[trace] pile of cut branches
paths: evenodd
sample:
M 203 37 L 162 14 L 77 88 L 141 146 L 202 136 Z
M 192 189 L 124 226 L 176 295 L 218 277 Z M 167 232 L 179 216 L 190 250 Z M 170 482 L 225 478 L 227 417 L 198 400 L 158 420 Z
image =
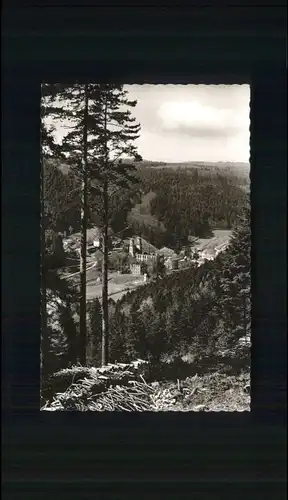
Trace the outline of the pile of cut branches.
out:
M 128 386 L 132 381 L 146 383 L 144 377 L 147 373 L 148 361 L 137 360 L 129 364 L 120 363 L 118 364 L 109 364 L 105 367 L 97 368 L 93 367 L 89 368 L 78 366 L 56 372 L 50 379 L 50 383 L 52 387 L 50 398 L 46 400 L 46 404 L 40 409 L 53 411 L 53 409 L 64 410 L 78 410 L 91 409 L 85 406 L 90 405 L 90 401 L 112 389 L 116 386 Z
M 43 406 L 40 410 L 53 411 L 65 411 L 69 410 L 84 411 L 153 411 L 153 402 L 151 397 L 155 389 L 145 382 L 130 381 L 129 386 L 121 385 L 111 386 L 104 391 L 99 392 L 92 389 L 96 389 L 88 382 L 84 380 L 80 383 L 74 384 L 63 393 L 56 394 L 51 404 Z
M 102 394 L 96 399 L 92 397 L 88 405 L 90 410 L 95 411 L 152 411 L 152 401 L 151 397 L 154 391 L 154 388 L 144 382 L 130 381 L 129 387 L 117 385 L 116 387 L 110 387 L 106 392 Z

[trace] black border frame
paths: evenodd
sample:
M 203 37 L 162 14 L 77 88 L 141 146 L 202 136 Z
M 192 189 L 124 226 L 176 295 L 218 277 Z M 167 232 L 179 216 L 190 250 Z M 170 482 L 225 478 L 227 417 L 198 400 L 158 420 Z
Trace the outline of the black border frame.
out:
M 94 489 L 94 495 L 107 493 L 107 498 L 121 498 L 119 490 L 136 488 L 133 496 L 162 487 L 175 498 L 183 487 L 193 487 L 197 497 L 208 488 L 215 494 L 220 487 L 229 493 L 229 486 L 242 498 L 247 495 L 254 498 L 258 490 L 275 495 L 285 491 L 286 341 L 286 133 L 285 7 L 227 7 L 223 10 L 159 7 L 134 9 L 106 6 L 100 9 L 36 7 L 6 8 L 3 13 L 4 39 L 2 94 L 3 127 L 2 131 L 4 168 L 2 174 L 2 359 L 2 390 L 4 457 L 4 491 L 14 498 L 37 498 L 53 487 L 57 498 L 64 484 L 73 498 L 82 484 Z M 88 79 L 141 83 L 251 83 L 252 268 L 253 319 L 252 348 L 252 409 L 251 413 L 167 414 L 94 414 L 48 413 L 39 411 L 40 287 L 39 177 L 40 113 L 40 81 Z

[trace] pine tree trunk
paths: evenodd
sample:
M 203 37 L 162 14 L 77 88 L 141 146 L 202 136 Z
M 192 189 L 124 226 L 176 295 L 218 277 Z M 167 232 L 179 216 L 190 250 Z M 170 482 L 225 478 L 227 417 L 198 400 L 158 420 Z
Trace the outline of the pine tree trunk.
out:
M 103 236 L 103 244 L 102 248 L 103 252 L 102 269 L 102 346 L 101 361 L 102 367 L 108 363 L 109 355 L 109 346 L 108 315 L 108 182 L 105 178 L 103 188 L 103 215 L 104 219 Z
M 87 238 L 87 132 L 88 110 L 88 85 L 85 83 L 85 97 L 83 139 L 82 175 L 81 196 L 81 237 L 80 260 L 80 344 L 79 361 L 84 367 L 86 364 L 86 289 L 86 272 Z

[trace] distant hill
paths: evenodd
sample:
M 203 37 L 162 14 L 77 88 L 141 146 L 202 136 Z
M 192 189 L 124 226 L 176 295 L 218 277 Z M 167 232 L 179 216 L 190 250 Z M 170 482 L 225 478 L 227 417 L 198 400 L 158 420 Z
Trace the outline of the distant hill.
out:
M 140 162 L 135 162 L 131 159 L 125 159 L 124 161 L 127 163 L 135 163 L 136 167 L 159 168 L 165 168 L 176 169 L 180 168 L 185 169 L 194 168 L 200 169 L 204 171 L 215 170 L 229 171 L 241 176 L 248 177 L 250 172 L 250 164 L 243 162 L 213 162 L 197 161 L 175 162 L 164 162 L 148 160 L 145 159 Z M 67 174 L 70 168 L 69 165 L 63 163 L 56 160 L 47 160 L 52 164 L 57 165 L 63 173 Z
M 250 164 L 243 162 L 204 162 L 198 161 L 176 162 L 156 162 L 145 160 L 138 164 L 139 166 L 155 168 L 170 168 L 175 169 L 182 168 L 186 169 L 193 168 L 201 169 L 206 171 L 211 170 L 224 170 L 233 172 L 244 176 L 248 176 L 250 171 Z

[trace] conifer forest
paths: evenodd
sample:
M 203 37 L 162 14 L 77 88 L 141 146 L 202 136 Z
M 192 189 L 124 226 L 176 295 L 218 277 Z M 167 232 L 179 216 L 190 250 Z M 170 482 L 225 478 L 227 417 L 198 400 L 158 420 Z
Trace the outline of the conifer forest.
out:
M 41 376 L 40 409 L 51 411 L 250 411 L 251 287 L 251 259 L 249 133 L 249 85 L 138 85 L 89 83 L 42 84 L 41 115 L 41 350 L 40 354 Z

